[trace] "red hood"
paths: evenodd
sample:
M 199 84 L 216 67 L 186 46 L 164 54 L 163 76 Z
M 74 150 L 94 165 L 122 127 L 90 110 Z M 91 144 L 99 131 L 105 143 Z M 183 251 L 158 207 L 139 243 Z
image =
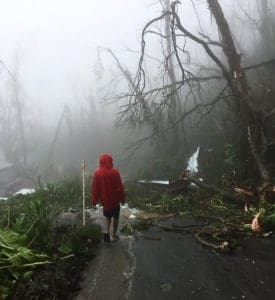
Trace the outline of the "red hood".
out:
M 100 155 L 99 160 L 99 168 L 111 169 L 113 166 L 113 161 L 111 155 L 107 153 L 103 153 L 105 154 Z

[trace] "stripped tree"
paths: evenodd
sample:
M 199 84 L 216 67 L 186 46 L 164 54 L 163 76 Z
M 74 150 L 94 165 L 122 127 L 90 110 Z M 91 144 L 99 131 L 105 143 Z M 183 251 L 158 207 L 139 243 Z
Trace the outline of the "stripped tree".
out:
M 26 167 L 28 156 L 27 151 L 26 138 L 24 116 L 23 112 L 24 104 L 24 100 L 22 94 L 22 90 L 20 85 L 18 72 L 19 70 L 19 61 L 18 56 L 15 57 L 14 72 L 12 73 L 1 60 L 0 63 L 3 68 L 7 73 L 9 77 L 9 82 L 11 91 L 9 96 L 0 96 L 0 133 L 1 139 L 0 146 L 2 149 L 6 159 L 10 162 L 14 164 L 21 164 Z
M 177 93 L 182 92 L 181 96 L 185 96 L 185 104 L 191 95 L 194 103 L 174 117 L 173 120 L 161 126 L 161 131 L 152 130 L 152 134 L 139 141 L 141 143 L 161 133 L 165 133 L 179 125 L 188 116 L 196 112 L 206 115 L 222 100 L 226 100 L 236 121 L 235 130 L 236 137 L 242 144 L 244 149 L 250 149 L 250 152 L 246 152 L 246 156 L 251 154 L 256 168 L 261 178 L 260 193 L 272 184 L 271 175 L 264 161 L 264 154 L 269 144 L 270 140 L 275 138 L 266 135 L 265 124 L 266 119 L 270 114 L 270 110 L 266 111 L 259 101 L 252 93 L 246 73 L 249 70 L 275 64 L 274 60 L 244 67 L 241 60 L 242 56 L 237 50 L 230 27 L 218 0 L 207 0 L 210 12 L 215 20 L 221 41 L 215 41 L 204 34 L 196 35 L 187 30 L 182 23 L 178 12 L 180 1 L 172 2 L 169 8 L 167 4 L 161 15 L 148 22 L 143 29 L 141 39 L 141 53 L 137 72 L 130 92 L 122 96 L 128 99 L 120 114 L 123 118 L 128 119 L 136 115 L 137 111 L 140 115 L 148 113 L 143 108 L 145 103 L 146 107 L 150 107 L 150 114 L 151 124 L 155 124 L 154 120 L 158 120 L 160 115 L 164 110 L 169 111 L 175 108 L 176 102 Z M 161 20 L 169 21 L 170 34 L 174 50 L 169 54 L 174 56 L 179 72 L 172 74 L 169 65 L 165 70 L 170 76 L 171 81 L 158 87 L 147 88 L 147 80 L 144 62 L 146 55 L 146 36 L 154 31 L 150 29 Z M 210 59 L 214 62 L 217 68 L 214 73 L 204 76 L 195 75 L 186 67 L 190 54 L 185 47 L 186 43 L 190 40 L 202 48 Z M 222 87 L 215 97 L 209 101 L 204 100 L 200 93 L 201 83 L 216 80 L 223 82 Z M 162 39 L 167 39 L 168 29 L 167 25 L 165 35 L 159 34 Z M 145 119 L 139 115 L 139 120 Z M 183 46 L 179 45 L 183 39 Z M 226 61 L 222 58 L 224 53 Z M 271 111 L 275 109 L 274 104 Z

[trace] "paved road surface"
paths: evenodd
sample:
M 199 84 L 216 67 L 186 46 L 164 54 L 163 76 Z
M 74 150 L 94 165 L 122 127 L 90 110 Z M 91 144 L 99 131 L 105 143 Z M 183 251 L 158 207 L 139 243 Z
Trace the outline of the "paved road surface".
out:
M 143 235 L 160 238 L 160 240 L 152 240 L 141 237 L 134 239 L 123 235 L 119 242 L 111 244 L 102 243 L 98 252 L 96 259 L 92 261 L 85 272 L 85 279 L 82 284 L 82 288 L 75 300 L 93 299 L 98 300 L 121 300 L 125 299 L 134 300 L 171 299 L 229 300 L 236 299 L 263 299 L 267 300 L 275 299 L 275 262 L 274 257 L 275 239 L 249 239 L 244 241 L 242 252 L 236 255 L 217 253 L 203 248 L 191 234 L 161 231 L 156 227 L 152 227 L 142 232 Z M 190 222 L 194 225 L 194 220 L 187 218 L 171 218 L 160 222 L 167 225 L 173 223 L 186 224 Z

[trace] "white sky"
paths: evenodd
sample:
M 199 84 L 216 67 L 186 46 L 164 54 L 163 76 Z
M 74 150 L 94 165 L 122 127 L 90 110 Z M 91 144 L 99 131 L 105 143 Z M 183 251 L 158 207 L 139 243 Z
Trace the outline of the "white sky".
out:
M 40 112 L 56 111 L 60 115 L 63 103 L 73 103 L 77 106 L 77 101 L 87 94 L 90 89 L 94 90 L 92 79 L 92 71 L 96 56 L 96 46 L 110 47 L 122 59 L 129 61 L 129 55 L 124 48 L 140 49 L 140 40 L 141 30 L 148 20 L 161 14 L 158 0 L 17 0 L 0 0 L 0 59 L 4 61 L 12 72 L 14 68 L 15 55 L 19 56 L 20 61 L 19 68 L 19 78 L 24 89 L 25 97 L 28 101 L 29 106 L 38 107 Z M 189 13 L 185 7 L 183 22 L 189 28 L 197 21 L 194 12 Z M 0 76 L 0 82 L 3 88 L 3 70 Z M 200 1 L 201 5 L 206 9 L 205 1 Z M 131 64 L 136 66 L 136 60 Z M 209 18 L 208 12 L 205 17 Z M 189 9 L 193 7 L 189 4 Z
M 126 47 L 139 48 L 138 42 L 142 26 L 149 17 L 146 12 L 151 6 L 152 1 L 136 0 L 107 0 L 103 1 L 87 0 L 0 0 L 0 57 L 9 67 L 12 72 L 15 53 L 20 56 L 20 77 L 26 96 L 33 103 L 40 102 L 40 109 L 44 110 L 48 108 L 57 107 L 71 100 L 75 101 L 81 89 L 82 96 L 90 86 L 92 66 L 96 56 L 95 47 L 100 46 L 110 47 L 116 51 L 122 50 Z

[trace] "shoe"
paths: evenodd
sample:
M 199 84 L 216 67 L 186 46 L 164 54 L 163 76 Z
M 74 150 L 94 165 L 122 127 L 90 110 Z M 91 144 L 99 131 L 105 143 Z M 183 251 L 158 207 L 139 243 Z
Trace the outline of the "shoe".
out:
M 103 238 L 105 242 L 111 242 L 109 233 L 104 233 L 104 237 Z
M 115 235 L 112 239 L 112 242 L 117 242 L 120 238 L 120 237 L 116 235 L 116 237 Z

